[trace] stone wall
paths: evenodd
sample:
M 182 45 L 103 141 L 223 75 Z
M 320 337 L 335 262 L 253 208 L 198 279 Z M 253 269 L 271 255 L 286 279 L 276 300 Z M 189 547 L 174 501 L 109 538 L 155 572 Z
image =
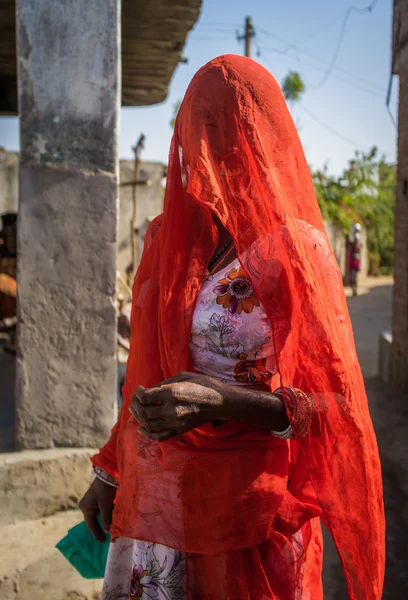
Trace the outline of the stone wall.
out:
M 332 223 L 325 221 L 324 223 L 327 235 L 331 246 L 335 255 L 336 259 L 338 263 L 343 277 L 345 276 L 347 263 L 346 258 L 346 239 L 342 229 Z
M 35 598 L 43 600 L 94 600 L 100 596 L 103 581 L 84 579 L 55 548 L 55 544 L 65 536 L 68 530 L 83 520 L 83 515 L 76 510 L 79 500 L 87 489 L 92 479 L 90 457 L 96 451 L 91 449 L 50 449 L 52 450 L 29 451 L 0 454 L 0 534 L 2 542 L 2 559 L 0 563 L 0 600 L 31 600 Z
M 138 176 L 139 180 L 148 181 L 149 185 L 138 185 L 136 190 L 137 196 L 137 212 L 136 225 L 139 230 L 137 236 L 138 254 L 140 258 L 143 247 L 143 230 L 146 222 L 149 218 L 154 217 L 162 211 L 164 194 L 163 182 L 166 172 L 166 166 L 159 162 L 147 161 L 141 163 Z M 18 153 L 10 152 L 0 148 L 0 215 L 7 212 L 17 212 L 18 206 L 18 169 L 19 157 Z M 117 268 L 123 275 L 131 260 L 130 235 L 130 221 L 133 209 L 132 200 L 133 186 L 123 185 L 119 187 L 118 243 L 118 253 Z M 134 176 L 133 171 L 135 163 L 131 160 L 120 160 L 120 183 L 125 184 L 133 181 Z
M 147 185 L 139 184 L 136 189 L 137 207 L 136 218 L 138 257 L 140 259 L 143 246 L 143 227 L 148 219 L 156 216 L 162 212 L 164 195 L 163 180 L 166 173 L 166 166 L 159 162 L 142 162 L 139 168 L 138 181 L 148 181 Z M 133 210 L 133 186 L 123 185 L 134 180 L 134 160 L 120 160 L 120 168 L 119 207 L 118 240 L 118 269 L 123 275 L 131 260 L 130 233 L 130 222 Z
M 18 200 L 18 172 L 19 158 L 18 153 L 13 152 L 9 152 L 0 147 L 0 214 L 11 212 L 17 212 Z

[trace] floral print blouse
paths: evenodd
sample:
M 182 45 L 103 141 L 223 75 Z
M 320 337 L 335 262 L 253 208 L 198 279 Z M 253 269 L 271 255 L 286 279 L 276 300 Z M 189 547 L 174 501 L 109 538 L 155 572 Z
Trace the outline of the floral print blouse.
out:
M 237 385 L 249 385 L 269 383 L 276 370 L 275 356 L 270 323 L 265 311 L 256 295 L 251 282 L 246 275 L 239 262 L 237 258 L 227 266 L 207 278 L 199 293 L 194 315 L 190 340 L 190 349 L 196 371 L 216 378 L 226 383 Z
M 276 371 L 275 356 L 270 322 L 250 282 L 237 259 L 220 271 L 208 277 L 200 290 L 194 315 L 190 343 L 190 348 L 195 368 L 199 372 L 212 376 L 227 383 L 237 385 L 250 385 L 269 382 Z M 156 543 L 120 538 L 110 548 L 103 589 L 102 600 L 138 599 L 143 600 L 186 600 L 185 557 L 183 553 Z M 270 432 L 279 437 L 285 437 L 290 428 L 284 432 Z

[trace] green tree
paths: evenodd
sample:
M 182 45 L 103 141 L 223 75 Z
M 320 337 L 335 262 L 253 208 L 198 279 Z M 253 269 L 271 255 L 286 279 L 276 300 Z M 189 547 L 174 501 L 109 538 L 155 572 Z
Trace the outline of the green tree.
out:
M 350 225 L 349 219 L 342 206 L 343 192 L 343 188 L 337 177 L 329 175 L 327 164 L 320 170 L 312 171 L 312 176 L 315 188 L 317 199 L 322 213 L 323 219 L 337 224 L 342 226 L 343 230 L 347 231 Z
M 378 157 L 378 151 L 375 147 L 369 152 L 356 152 L 339 178 L 328 174 L 327 166 L 321 170 L 311 171 L 316 191 L 317 198 L 324 218 L 342 226 L 345 234 L 348 234 L 353 223 L 357 221 L 363 224 L 367 231 L 367 243 L 369 258 L 369 272 L 374 275 L 392 273 L 393 263 L 394 227 L 395 185 L 396 178 L 395 167 L 387 163 L 383 157 Z
M 173 106 L 173 112 L 172 117 L 169 124 L 172 129 L 174 129 L 175 123 L 179 109 L 181 105 L 182 101 L 180 98 Z
M 284 80 L 282 84 L 282 91 L 287 102 L 293 103 L 299 101 L 304 93 L 306 88 L 301 76 L 298 72 L 294 71 L 289 71 Z
M 378 162 L 377 171 L 377 186 L 375 200 L 367 206 L 364 219 L 368 235 L 368 244 L 370 267 L 371 274 L 387 274 L 392 271 L 394 255 L 394 229 L 396 174 L 395 167 L 391 166 L 383 159 Z

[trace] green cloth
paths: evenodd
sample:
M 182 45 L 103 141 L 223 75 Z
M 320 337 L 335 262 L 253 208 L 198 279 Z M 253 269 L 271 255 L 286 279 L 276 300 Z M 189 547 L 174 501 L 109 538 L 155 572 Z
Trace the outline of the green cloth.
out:
M 85 522 L 81 522 L 67 532 L 69 533 L 55 546 L 61 553 L 80 574 L 83 577 L 89 579 L 98 579 L 104 577 L 110 542 L 110 536 L 105 533 L 105 542 L 102 544 L 95 539 L 87 527 Z M 100 525 L 100 520 L 98 515 L 98 521 Z

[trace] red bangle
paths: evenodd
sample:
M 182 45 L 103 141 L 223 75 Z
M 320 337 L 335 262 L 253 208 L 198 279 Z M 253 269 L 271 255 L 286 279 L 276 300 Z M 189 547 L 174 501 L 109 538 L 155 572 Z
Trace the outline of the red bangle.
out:
M 297 437 L 305 437 L 310 431 L 313 412 L 313 402 L 309 395 L 298 389 L 290 387 L 280 388 L 289 413 L 292 428 Z

